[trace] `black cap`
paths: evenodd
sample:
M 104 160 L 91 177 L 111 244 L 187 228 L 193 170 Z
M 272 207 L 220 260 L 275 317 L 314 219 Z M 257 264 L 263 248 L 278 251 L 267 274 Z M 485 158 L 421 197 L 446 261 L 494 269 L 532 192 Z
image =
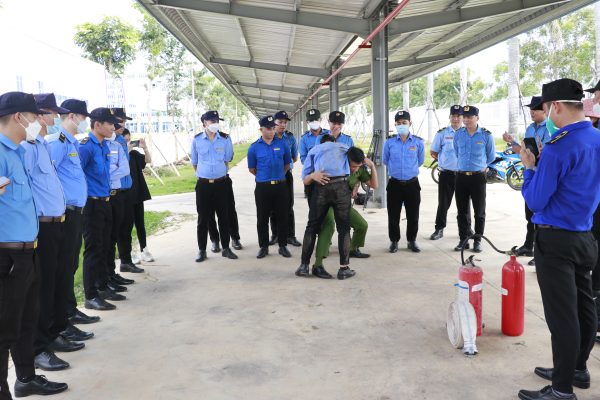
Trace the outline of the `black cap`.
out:
M 343 112 L 339 111 L 332 111 L 329 115 L 329 122 L 345 124 L 345 115 Z
M 410 113 L 408 111 L 404 111 L 402 110 L 400 111 L 399 111 L 395 114 L 394 121 L 397 121 L 401 119 L 410 121 L 411 119 Z
M 38 107 L 42 109 L 50 110 L 59 114 L 67 114 L 71 111 L 65 108 L 57 106 L 56 99 L 54 93 L 46 93 L 42 94 L 33 94 Z
M 217 111 L 211 110 L 213 111 L 208 111 L 204 113 L 201 117 L 201 121 L 203 122 L 206 120 L 222 120 L 224 119 L 220 118 L 218 111 Z
M 89 117 L 90 115 L 87 110 L 87 106 L 85 102 L 80 100 L 74 99 L 68 99 L 64 101 L 63 101 L 61 105 L 61 107 L 66 109 L 70 111 L 68 113 L 80 114 Z
M 3 116 L 20 112 L 29 112 L 37 114 L 48 114 L 48 112 L 41 111 L 38 107 L 32 94 L 21 92 L 8 92 L 0 95 L 0 117 Z
M 92 110 L 89 116 L 92 120 L 102 122 L 106 122 L 114 124 L 118 124 L 119 120 L 116 117 L 113 110 L 109 108 L 102 107 Z
M 540 96 L 532 96 L 532 97 L 529 104 L 525 105 L 525 106 L 530 108 L 532 110 L 543 110 L 543 106 L 542 97 Z
M 584 96 L 582 86 L 578 81 L 566 78 L 553 81 L 542 86 L 542 102 L 544 103 L 552 101 L 566 100 L 577 101 L 581 101 Z
M 291 120 L 288 115 L 286 111 L 279 111 L 273 115 L 273 118 L 276 120 L 280 119 L 281 120 L 285 119 L 289 121 Z
M 463 107 L 459 105 L 453 105 L 450 109 L 450 115 L 463 115 Z
M 466 116 L 478 116 L 479 114 L 479 110 L 477 107 L 468 105 L 465 105 L 463 108 L 463 115 Z
M 132 118 L 127 116 L 124 108 L 112 108 L 110 109 L 114 112 L 114 116 L 120 119 L 125 120 L 132 120 Z
M 308 122 L 319 120 L 321 118 L 321 114 L 319 110 L 317 109 L 308 109 L 306 113 L 306 118 Z
M 583 90 L 586 92 L 593 93 L 598 90 L 600 90 L 600 81 L 598 81 L 596 85 L 592 88 L 587 89 Z
M 259 123 L 260 127 L 271 128 L 275 127 L 276 125 L 274 121 L 274 117 L 271 115 L 267 115 L 269 116 L 262 116 L 264 117 L 260 118 Z

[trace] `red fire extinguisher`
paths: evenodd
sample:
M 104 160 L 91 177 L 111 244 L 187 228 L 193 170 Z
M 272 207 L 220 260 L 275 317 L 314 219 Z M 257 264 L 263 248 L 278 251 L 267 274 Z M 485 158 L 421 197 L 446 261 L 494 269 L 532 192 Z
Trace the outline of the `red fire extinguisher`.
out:
M 481 268 L 473 264 L 472 257 L 471 255 L 466 266 L 464 263 L 459 270 L 459 281 L 467 282 L 469 293 L 469 301 L 472 305 L 475 311 L 477 322 L 477 337 L 482 334 L 483 321 L 482 323 L 482 306 L 483 272 Z
M 524 267 L 518 262 L 515 255 L 511 255 L 510 260 L 504 264 L 502 271 L 502 321 L 501 328 L 504 335 L 511 336 L 520 336 L 524 330 L 524 310 L 525 280 Z

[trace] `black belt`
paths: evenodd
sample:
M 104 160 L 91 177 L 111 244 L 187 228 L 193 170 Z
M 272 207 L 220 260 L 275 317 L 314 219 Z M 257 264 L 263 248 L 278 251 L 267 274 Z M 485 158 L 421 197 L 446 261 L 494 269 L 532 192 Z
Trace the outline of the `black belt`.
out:
M 110 196 L 116 196 L 118 193 L 122 193 L 127 191 L 131 189 L 111 189 L 110 194 Z
M 0 249 L 24 250 L 37 248 L 37 247 L 37 238 L 35 241 L 31 242 L 8 242 L 0 243 Z
M 440 169 L 440 173 L 456 175 L 457 173 L 457 171 L 450 170 L 446 170 Z
M 110 199 L 110 197 L 103 197 L 89 196 L 88 199 L 100 201 L 104 202 L 108 202 Z
M 482 171 L 457 171 L 458 174 L 463 175 L 470 176 L 483 174 L 486 172 Z
M 222 177 L 213 179 L 199 178 L 198 179 L 199 182 L 208 183 L 213 184 L 211 183 L 215 183 L 226 180 L 227 179 L 227 175 Z
M 542 229 L 551 230 L 568 232 L 575 233 L 588 233 L 591 231 L 575 231 L 569 230 L 562 228 L 550 225 L 542 224 L 536 224 L 535 227 L 537 229 Z
M 79 207 L 71 205 L 67 205 L 66 208 L 68 210 L 77 212 L 82 213 L 83 213 L 83 207 Z
M 348 176 L 337 176 L 333 177 L 329 177 L 327 184 L 331 184 L 333 183 L 346 181 L 348 180 Z
M 418 177 L 415 177 L 411 179 L 407 180 L 399 180 L 395 178 L 391 177 L 390 180 L 400 184 L 401 185 L 405 185 L 409 184 L 418 180 Z
M 286 183 L 286 180 L 270 180 L 272 181 L 260 182 L 256 182 L 257 185 L 275 185 L 283 183 Z
M 61 215 L 63 216 L 54 217 L 46 216 L 41 216 L 38 218 L 39 222 L 48 223 L 63 223 L 65 220 L 65 215 Z

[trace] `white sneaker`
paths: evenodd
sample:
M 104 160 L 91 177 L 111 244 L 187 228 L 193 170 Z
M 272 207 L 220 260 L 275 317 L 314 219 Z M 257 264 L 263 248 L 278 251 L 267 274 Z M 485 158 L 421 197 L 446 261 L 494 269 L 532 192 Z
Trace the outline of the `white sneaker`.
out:
M 147 262 L 153 262 L 155 261 L 152 255 L 147 248 L 144 248 L 141 253 L 141 257 L 142 261 Z
M 137 251 L 132 251 L 131 256 L 132 263 L 135 265 L 140 264 L 141 264 L 141 260 L 139 255 Z

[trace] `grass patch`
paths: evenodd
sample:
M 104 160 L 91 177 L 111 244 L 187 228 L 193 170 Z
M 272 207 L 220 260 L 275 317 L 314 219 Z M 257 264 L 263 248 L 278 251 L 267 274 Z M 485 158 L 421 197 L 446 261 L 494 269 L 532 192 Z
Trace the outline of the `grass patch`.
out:
M 161 212 L 145 211 L 145 222 L 147 237 L 166 227 L 167 223 L 166 219 L 171 216 L 171 212 Z M 79 267 L 76 272 L 74 281 L 75 293 L 78 304 L 84 302 L 84 292 L 82 280 L 83 268 L 82 269 L 83 255 L 83 246 L 81 247 L 79 258 Z M 134 226 L 132 233 L 132 248 L 136 249 L 139 245 L 137 241 L 137 233 Z M 117 261 L 117 269 L 119 265 Z

